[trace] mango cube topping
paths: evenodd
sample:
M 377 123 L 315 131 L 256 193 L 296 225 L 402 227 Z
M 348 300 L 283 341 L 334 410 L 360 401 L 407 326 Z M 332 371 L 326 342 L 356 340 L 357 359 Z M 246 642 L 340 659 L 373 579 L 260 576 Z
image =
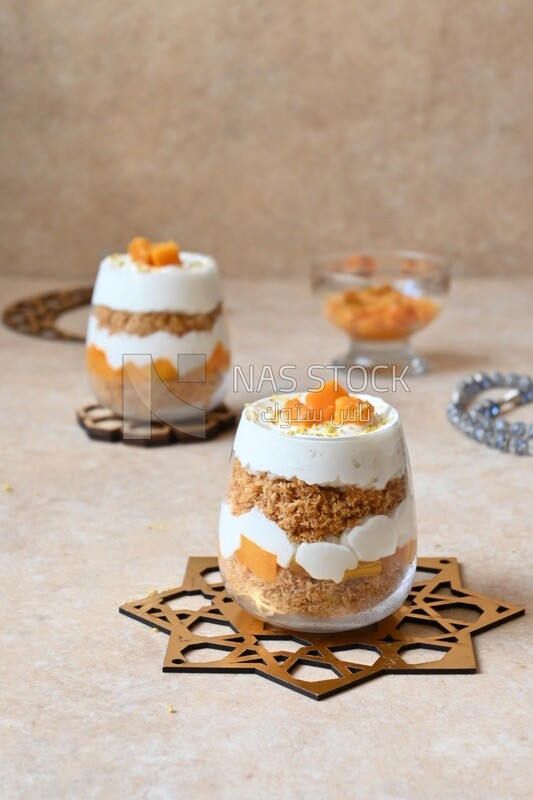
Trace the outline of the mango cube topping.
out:
M 161 267 L 169 265 L 177 265 L 181 264 L 179 248 L 175 241 L 152 242 L 148 239 L 143 237 L 136 237 L 130 241 L 128 248 L 128 253 L 134 261 L 153 267 Z

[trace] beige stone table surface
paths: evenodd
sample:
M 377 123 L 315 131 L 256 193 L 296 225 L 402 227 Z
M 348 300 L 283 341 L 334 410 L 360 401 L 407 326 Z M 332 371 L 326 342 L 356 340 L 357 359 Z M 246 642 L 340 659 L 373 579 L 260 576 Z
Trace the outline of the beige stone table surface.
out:
M 319 703 L 253 675 L 162 674 L 161 667 L 167 637 L 118 614 L 118 604 L 152 589 L 179 584 L 189 555 L 215 554 L 218 506 L 225 488 L 232 435 L 207 443 L 151 450 L 91 442 L 74 422 L 74 409 L 88 398 L 82 345 L 38 340 L 1 329 L 1 382 L 0 485 L 11 484 L 12 491 L 0 491 L 1 548 L 0 579 L 2 598 L 0 793 L 1 798 L 162 798 L 236 800 L 314 798 L 514 798 L 530 796 L 527 729 L 532 710 L 526 690 L 531 667 L 527 636 L 530 617 L 522 617 L 477 638 L 478 675 L 385 676 Z M 497 453 L 463 438 L 445 419 L 444 410 L 455 381 L 475 369 L 532 372 L 532 279 L 456 281 L 444 315 L 419 336 L 418 349 L 431 360 L 432 372 L 409 382 L 410 393 L 398 393 L 393 400 L 402 413 L 411 455 L 417 497 L 421 555 L 458 556 L 467 586 L 516 604 L 528 604 L 531 584 L 533 460 Z M 236 364 L 296 364 L 301 375 L 308 363 L 326 364 L 345 347 L 341 336 L 319 320 L 305 283 L 227 283 L 225 288 Z M 1 303 L 56 286 L 47 281 L 5 279 L 0 280 Z M 236 408 L 246 399 L 242 388 L 228 399 Z M 533 422 L 531 406 L 520 415 Z M 80 313 L 70 323 L 81 326 Z

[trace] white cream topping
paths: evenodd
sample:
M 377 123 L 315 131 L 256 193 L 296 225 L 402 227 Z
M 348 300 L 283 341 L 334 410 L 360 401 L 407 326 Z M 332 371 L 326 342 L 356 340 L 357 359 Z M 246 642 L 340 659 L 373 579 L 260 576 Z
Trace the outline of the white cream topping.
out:
M 339 544 L 334 544 L 327 542 L 316 542 L 314 543 L 303 543 L 299 545 L 295 558 L 296 562 L 304 568 L 313 578 L 325 580 L 330 579 L 337 583 L 342 581 L 346 570 L 357 568 L 358 562 L 357 556 L 349 548 Z
M 123 355 L 127 354 L 127 361 L 143 367 L 147 362 L 146 354 L 151 355 L 154 361 L 161 359 L 167 359 L 173 366 L 177 365 L 177 354 L 204 354 L 208 360 L 219 341 L 227 348 L 227 336 L 225 323 L 222 317 L 218 317 L 210 331 L 189 331 L 181 337 L 166 331 L 160 331 L 144 336 L 139 336 L 122 332 L 110 333 L 106 328 L 98 326 L 98 321 L 92 313 L 89 317 L 87 335 L 87 345 L 94 345 L 105 353 L 109 366 L 114 369 L 122 368 Z
M 396 551 L 398 539 L 398 531 L 397 526 L 393 519 L 385 515 L 376 515 L 367 519 L 361 524 L 342 534 L 341 541 L 349 546 L 361 561 L 375 561 L 383 557 L 390 556 Z
M 219 545 L 222 556 L 226 559 L 230 558 L 240 546 L 242 534 L 266 551 L 275 555 L 280 567 L 288 567 L 292 557 L 315 579 L 331 579 L 337 583 L 342 581 L 346 570 L 355 569 L 361 561 L 377 561 L 394 553 L 399 546 L 416 537 L 416 528 L 413 504 L 405 505 L 407 498 L 399 508 L 403 507 L 401 516 L 404 531 L 401 535 L 394 514 L 390 516 L 382 515 L 367 518 L 362 524 L 346 531 L 339 538 L 332 537 L 327 541 L 295 545 L 289 539 L 286 532 L 256 508 L 240 516 L 233 515 L 228 504 L 222 503 L 219 524 Z M 400 535 L 408 537 L 400 543 Z
M 240 546 L 240 538 L 242 534 L 268 552 L 275 554 L 280 566 L 287 567 L 296 551 L 296 545 L 290 542 L 286 534 L 277 524 L 270 520 L 260 511 L 255 507 L 245 514 L 238 516 L 232 514 L 228 504 L 224 502 L 221 507 L 219 526 L 219 536 L 220 552 L 225 559 L 230 558 Z
M 199 313 L 208 313 L 214 309 L 222 298 L 218 268 L 214 259 L 206 255 L 185 252 L 181 254 L 182 264 L 155 268 L 136 262 L 127 254 L 116 254 L 108 256 L 102 260 L 96 280 L 92 300 L 93 305 L 102 305 L 117 310 L 129 311 L 133 313 L 170 312 L 194 314 Z
M 393 517 L 398 529 L 398 546 L 402 546 L 417 536 L 416 519 L 415 505 L 413 496 L 410 492 L 394 512 Z
M 234 453 L 245 469 L 252 473 L 265 472 L 269 475 L 288 479 L 297 478 L 311 485 L 332 486 L 353 485 L 363 488 L 383 488 L 390 479 L 401 476 L 407 468 L 407 456 L 398 412 L 381 398 L 368 395 L 356 395 L 361 399 L 370 401 L 375 408 L 378 419 L 377 425 L 358 426 L 346 425 L 335 435 L 304 433 L 291 433 L 291 429 L 266 421 L 273 401 L 269 398 L 256 401 L 244 409 L 235 438 Z M 289 399 L 296 395 L 283 395 L 283 403 Z

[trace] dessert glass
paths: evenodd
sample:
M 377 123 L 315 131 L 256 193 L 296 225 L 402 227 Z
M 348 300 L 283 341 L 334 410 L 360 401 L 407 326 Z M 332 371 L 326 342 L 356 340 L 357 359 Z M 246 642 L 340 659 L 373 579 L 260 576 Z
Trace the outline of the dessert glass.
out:
M 206 255 L 176 251 L 177 263 L 150 264 L 131 246 L 129 253 L 109 255 L 101 262 L 94 289 L 86 339 L 87 367 L 91 387 L 98 401 L 126 419 L 147 421 L 153 415 L 169 423 L 190 419 L 213 408 L 222 401 L 229 380 L 230 358 L 218 269 L 215 260 Z M 163 243 L 155 248 L 173 244 Z
M 315 263 L 312 269 L 312 286 L 320 298 L 323 316 L 350 336 L 350 350 L 335 363 L 347 367 L 358 365 L 370 369 L 379 366 L 403 368 L 408 365 L 410 375 L 423 374 L 427 369 L 427 363 L 412 352 L 410 341 L 412 336 L 424 328 L 440 313 L 450 283 L 450 265 L 445 259 L 419 252 L 371 250 L 330 256 Z
M 257 401 L 244 408 L 235 438 L 227 496 L 222 503 L 219 528 L 219 566 L 229 595 L 248 612 L 278 627 L 310 632 L 335 632 L 368 626 L 391 614 L 402 604 L 410 590 L 416 567 L 416 526 L 409 461 L 398 412 L 380 398 L 358 395 L 361 400 L 372 403 L 374 413 L 368 424 L 346 425 L 335 429 L 329 421 L 306 427 L 282 421 L 284 404 L 305 399 L 303 395 L 284 395 Z

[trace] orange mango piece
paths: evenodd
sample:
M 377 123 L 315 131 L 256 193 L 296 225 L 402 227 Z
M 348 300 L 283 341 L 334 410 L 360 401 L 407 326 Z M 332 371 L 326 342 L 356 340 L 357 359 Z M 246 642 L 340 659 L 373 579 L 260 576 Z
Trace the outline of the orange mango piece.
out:
M 271 582 L 276 578 L 277 564 L 276 556 L 262 548 L 254 542 L 241 534 L 240 543 L 240 548 L 235 552 L 236 559 L 245 566 L 257 577 L 267 582 Z
M 358 567 L 350 570 L 346 570 L 343 577 L 343 581 L 358 578 L 381 575 L 382 569 L 382 561 L 377 561 L 375 562 L 359 562 Z
M 223 372 L 229 368 L 230 354 L 220 341 L 216 345 L 214 350 L 207 362 L 206 369 L 207 378 L 211 378 L 214 374 Z
M 387 283 L 380 286 L 372 286 L 359 290 L 350 290 L 331 296 L 326 303 L 325 314 L 332 322 L 355 338 L 382 340 L 390 340 L 407 337 L 413 332 L 426 325 L 440 312 L 440 306 L 430 298 L 408 296 Z
M 408 563 L 412 562 L 417 552 L 417 543 L 416 539 L 412 539 L 407 543 L 406 548 L 406 558 Z
M 179 249 L 176 243 L 172 241 L 153 243 L 150 248 L 151 263 L 155 266 L 159 267 L 163 266 L 181 264 L 180 260 Z
M 150 251 L 152 244 L 149 239 L 142 237 L 136 237 L 131 240 L 128 246 L 128 253 L 134 261 L 144 263 L 148 265 L 152 264 Z
M 156 360 L 153 362 L 154 368 L 161 381 L 165 383 L 169 383 L 177 380 L 178 376 L 177 374 L 176 365 L 171 363 L 168 359 L 161 358 Z M 152 376 L 153 379 L 156 376 Z
M 347 397 L 348 393 L 341 385 L 332 380 L 326 383 L 320 390 L 307 392 L 305 403 L 309 408 L 316 412 L 318 417 L 317 421 L 321 423 L 329 422 L 333 418 L 335 411 L 335 404 L 337 399 L 343 397 Z
M 361 400 L 356 397 L 347 396 L 338 398 L 335 402 L 335 409 L 333 419 L 333 425 L 340 426 L 345 423 L 368 424 L 371 420 L 374 413 L 374 408 L 371 403 Z
M 283 416 L 284 420 L 304 427 L 309 427 L 314 424 L 315 420 L 312 410 L 304 404 L 301 401 L 298 397 L 294 397 L 286 402 L 283 408 Z
M 122 366 L 114 369 L 109 365 L 105 352 L 91 344 L 87 349 L 86 354 L 87 366 L 89 371 L 107 379 L 122 380 L 123 372 Z M 212 355 L 207 361 L 206 368 L 206 376 L 208 380 L 229 368 L 230 354 L 219 341 Z M 175 363 L 171 363 L 168 359 L 158 359 L 152 363 L 161 381 L 168 383 L 178 380 L 178 376 Z M 131 362 L 127 362 L 127 367 L 129 378 L 145 381 L 150 375 L 151 365 L 138 366 Z
M 92 344 L 87 347 L 86 354 L 86 361 L 88 370 L 91 374 L 95 374 L 109 379 L 115 377 L 115 372 L 109 365 L 104 351 Z

